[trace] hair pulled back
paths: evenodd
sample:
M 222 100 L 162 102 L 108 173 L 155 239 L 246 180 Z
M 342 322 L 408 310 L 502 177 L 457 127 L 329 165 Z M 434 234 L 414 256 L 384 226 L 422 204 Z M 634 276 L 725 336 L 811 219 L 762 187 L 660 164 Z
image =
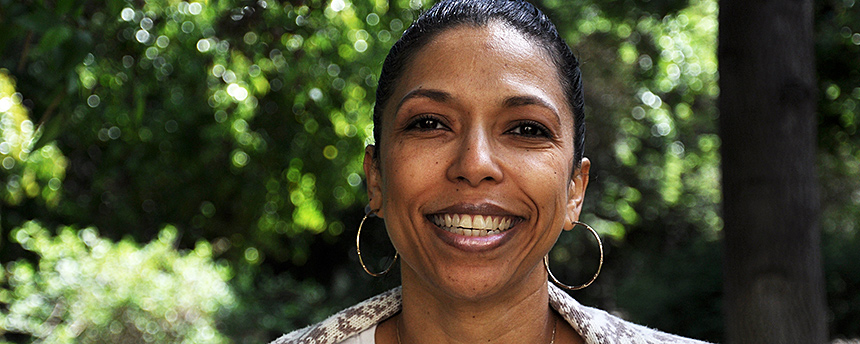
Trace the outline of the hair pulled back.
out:
M 405 69 L 416 53 L 441 32 L 462 25 L 477 27 L 484 27 L 491 21 L 498 21 L 508 25 L 527 37 L 534 40 L 536 45 L 544 48 L 557 69 L 560 82 L 573 116 L 574 124 L 574 168 L 578 168 L 583 156 L 585 131 L 584 114 L 584 100 L 579 62 L 548 17 L 530 3 L 520 0 L 444 0 L 437 3 L 424 13 L 406 29 L 402 36 L 393 46 L 384 61 L 378 84 L 373 116 L 375 145 L 375 156 L 379 157 L 381 134 L 382 112 Z

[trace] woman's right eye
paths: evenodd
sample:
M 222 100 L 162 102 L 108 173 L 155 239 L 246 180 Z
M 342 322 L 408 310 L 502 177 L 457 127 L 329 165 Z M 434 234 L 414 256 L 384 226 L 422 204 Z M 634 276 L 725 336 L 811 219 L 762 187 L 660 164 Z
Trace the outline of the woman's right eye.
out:
M 430 116 L 422 116 L 413 121 L 409 126 L 410 129 L 424 130 L 428 130 L 445 129 L 445 127 L 440 120 Z

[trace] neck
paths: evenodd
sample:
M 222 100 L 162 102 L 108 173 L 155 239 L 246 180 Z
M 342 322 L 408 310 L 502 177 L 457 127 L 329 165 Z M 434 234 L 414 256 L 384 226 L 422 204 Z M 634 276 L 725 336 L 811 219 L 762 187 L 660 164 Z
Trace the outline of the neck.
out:
M 403 271 L 403 304 L 402 319 L 398 325 L 403 343 L 445 343 L 449 344 L 468 343 L 549 343 L 552 335 L 554 320 L 548 301 L 547 278 L 542 269 L 536 269 L 519 285 L 476 298 L 466 298 L 451 295 L 426 287 L 414 273 L 407 266 Z

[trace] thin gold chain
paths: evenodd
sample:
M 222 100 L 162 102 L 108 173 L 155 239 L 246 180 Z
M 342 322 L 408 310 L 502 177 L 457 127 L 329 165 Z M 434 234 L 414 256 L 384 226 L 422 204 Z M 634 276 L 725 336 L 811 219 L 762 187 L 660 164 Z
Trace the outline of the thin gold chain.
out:
M 402 322 L 402 313 L 401 315 L 398 319 L 398 323 L 396 325 L 396 331 L 398 344 L 402 344 L 400 335 L 400 331 L 399 329 Z
M 398 319 L 398 324 L 394 325 L 396 326 L 396 332 L 398 344 L 402 344 L 399 327 L 402 322 L 402 314 Z M 554 344 L 555 339 L 558 320 L 559 319 L 555 318 L 554 324 L 552 332 L 550 344 Z

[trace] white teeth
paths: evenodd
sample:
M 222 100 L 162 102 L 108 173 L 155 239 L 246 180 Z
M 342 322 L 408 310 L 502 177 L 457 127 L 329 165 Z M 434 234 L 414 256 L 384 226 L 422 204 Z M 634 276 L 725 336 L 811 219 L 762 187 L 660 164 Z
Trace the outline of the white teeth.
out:
M 483 216 L 479 215 L 475 215 L 474 217 L 473 215 L 473 228 L 485 228 L 485 224 Z
M 468 236 L 484 236 L 498 234 L 511 228 L 514 221 L 514 218 L 483 215 L 455 214 L 446 214 L 442 215 L 435 215 L 431 217 L 432 222 L 450 232 L 457 234 Z
M 468 228 L 473 228 L 473 226 L 472 217 L 468 215 L 464 215 L 460 217 L 460 221 L 459 224 L 456 224 L 455 227 Z

